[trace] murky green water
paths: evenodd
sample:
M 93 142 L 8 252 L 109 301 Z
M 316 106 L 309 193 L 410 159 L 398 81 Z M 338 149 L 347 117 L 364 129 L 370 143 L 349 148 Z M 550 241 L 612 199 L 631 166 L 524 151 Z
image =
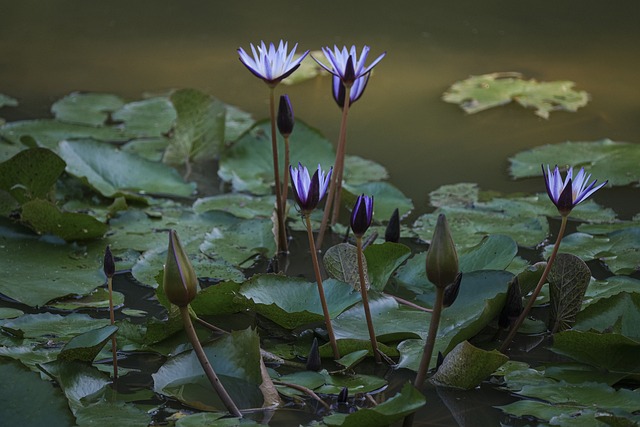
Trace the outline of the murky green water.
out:
M 47 2 L 2 0 L 0 19 L 0 91 L 20 99 L 21 107 L 2 111 L 5 118 L 43 116 L 53 100 L 75 90 L 112 92 L 136 100 L 145 92 L 161 92 L 171 88 L 195 87 L 262 117 L 267 115 L 266 88 L 248 73 L 237 59 L 236 49 L 251 42 L 284 40 L 297 41 L 302 49 L 317 49 L 324 45 L 369 44 L 374 55 L 387 50 L 387 56 L 377 68 L 365 95 L 351 110 L 348 151 L 379 161 L 389 169 L 393 182 L 415 201 L 418 210 L 425 210 L 428 192 L 442 184 L 473 180 L 484 188 L 502 191 L 538 191 L 543 188 L 541 179 L 515 183 L 508 178 L 507 157 L 526 148 L 569 140 L 594 140 L 606 137 L 621 141 L 638 142 L 640 133 L 637 71 L 640 67 L 638 18 L 640 13 L 635 0 L 621 1 L 611 4 L 599 1 L 568 2 L 440 1 L 272 2 L 130 1 L 89 2 L 61 0 Z M 470 75 L 497 71 L 516 71 L 540 80 L 571 80 L 593 96 L 589 105 L 576 113 L 556 112 L 547 121 L 514 104 L 467 117 L 457 106 L 440 101 L 441 93 L 451 84 Z M 296 114 L 335 141 L 339 126 L 339 112 L 330 95 L 328 77 L 285 89 L 292 97 Z M 558 163 L 571 163 L 571 159 L 558 159 Z M 627 204 L 617 207 L 624 215 Z M 613 197 L 598 195 L 597 199 L 606 200 Z

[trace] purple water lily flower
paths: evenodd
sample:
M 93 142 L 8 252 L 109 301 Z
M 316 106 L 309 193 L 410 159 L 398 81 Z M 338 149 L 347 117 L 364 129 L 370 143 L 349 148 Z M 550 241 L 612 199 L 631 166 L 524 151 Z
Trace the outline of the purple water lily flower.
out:
M 350 105 L 357 101 L 363 94 L 369 80 L 370 74 L 367 74 L 355 80 L 351 88 L 349 105 Z M 346 92 L 346 88 L 339 77 L 334 75 L 332 78 L 332 89 L 333 97 L 340 109 L 344 107 L 344 100 Z
M 596 186 L 597 180 L 588 183 L 591 175 L 586 173 L 583 168 L 573 177 L 573 167 L 569 168 L 565 179 L 563 181 L 557 165 L 552 173 L 548 164 L 545 172 L 544 164 L 542 168 L 548 195 L 557 208 L 560 214 L 564 216 L 568 215 L 573 208 L 601 188 L 606 185 L 608 181 Z
M 256 47 L 252 44 L 250 44 L 253 57 L 248 54 L 242 47 L 237 50 L 240 56 L 240 60 L 254 75 L 263 80 L 271 87 L 275 87 L 279 82 L 293 73 L 299 66 L 309 52 L 309 49 L 298 58 L 294 59 L 295 52 L 298 45 L 297 42 L 289 53 L 288 50 L 288 43 L 280 40 L 277 50 L 273 43 L 270 43 L 268 49 L 264 42 Z
M 294 196 L 297 203 L 303 213 L 308 213 L 315 209 L 320 201 L 326 194 L 333 168 L 330 168 L 326 175 L 319 164 L 315 174 L 310 178 L 308 169 L 299 163 L 297 169 L 290 165 L 289 169 Z
M 373 196 L 366 196 L 363 194 L 358 196 L 353 208 L 350 220 L 350 225 L 353 232 L 357 237 L 362 237 L 372 223 L 373 213 L 373 204 L 374 200 Z
M 328 47 L 323 47 L 322 50 L 325 56 L 330 63 L 331 67 L 328 67 L 314 57 L 313 59 L 322 67 L 335 76 L 339 77 L 345 86 L 351 86 L 359 78 L 368 74 L 382 59 L 386 55 L 386 51 L 379 56 L 369 65 L 365 67 L 365 63 L 370 49 L 366 44 L 363 48 L 359 58 L 354 44 L 348 51 L 346 46 L 341 49 L 334 45 L 333 51 Z

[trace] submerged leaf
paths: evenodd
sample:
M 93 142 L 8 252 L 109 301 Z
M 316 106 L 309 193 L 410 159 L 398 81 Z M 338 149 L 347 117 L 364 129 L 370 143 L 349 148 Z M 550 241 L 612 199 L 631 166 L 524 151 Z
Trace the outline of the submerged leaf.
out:
M 524 107 L 532 107 L 536 109 L 535 114 L 547 120 L 550 112 L 560 110 L 574 112 L 588 103 L 589 95 L 584 91 L 577 91 L 573 89 L 574 83 L 570 81 L 538 82 L 534 80 L 523 80 L 521 74 L 513 72 L 498 72 L 476 76 L 472 76 L 465 80 L 454 83 L 443 95 L 443 101 L 459 104 L 467 113 L 471 114 L 501 105 L 507 104 L 514 100 Z
M 577 313 L 580 311 L 585 293 L 591 278 L 591 272 L 587 265 L 577 257 L 571 254 L 559 253 L 549 273 L 548 279 L 550 288 L 550 298 L 551 308 L 549 320 L 549 328 L 553 333 L 569 329 L 574 324 Z

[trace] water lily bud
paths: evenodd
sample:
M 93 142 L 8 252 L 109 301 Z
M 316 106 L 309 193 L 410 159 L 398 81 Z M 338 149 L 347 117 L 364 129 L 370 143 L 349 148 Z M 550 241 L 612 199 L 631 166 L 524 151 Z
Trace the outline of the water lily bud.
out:
M 400 225 L 399 210 L 396 208 L 393 213 L 386 228 L 385 233 L 385 241 L 388 242 L 398 243 L 400 236 Z
M 171 303 L 181 307 L 187 306 L 195 297 L 197 293 L 197 277 L 192 265 L 178 238 L 177 234 L 174 229 L 169 232 L 169 244 L 166 262 L 164 267 L 163 284 L 164 291 L 168 299 Z
M 426 263 L 426 273 L 430 282 L 440 288 L 444 288 L 455 281 L 459 271 L 458 259 L 456 250 L 446 218 L 445 214 L 439 214 L 429 249 L 427 254 Z
M 321 360 L 317 338 L 314 338 L 307 360 L 306 365 L 306 369 L 312 371 L 320 371 L 322 367 L 321 364 Z
M 114 276 L 115 272 L 115 263 L 113 255 L 110 249 L 110 246 L 108 245 L 105 250 L 104 258 L 103 267 L 104 272 L 107 277 L 108 278 L 112 278 Z
M 277 117 L 277 124 L 280 134 L 285 138 L 289 137 L 293 130 L 295 122 L 294 115 L 289 97 L 286 95 L 282 95 L 280 99 Z
M 523 310 L 521 290 L 517 276 L 509 283 L 505 304 L 499 316 L 498 323 L 501 328 L 508 328 L 513 320 L 519 316 Z
M 348 401 L 348 387 L 343 387 L 338 395 L 337 402 L 339 403 L 346 404 Z
M 366 196 L 363 194 L 358 196 L 351 214 L 350 223 L 351 228 L 355 236 L 362 237 L 371 224 L 373 215 L 373 203 L 374 201 L 373 196 Z
M 454 303 L 458 296 L 461 282 L 462 278 L 462 273 L 459 273 L 456 278 L 454 282 L 450 284 L 445 288 L 443 302 L 443 307 L 450 307 Z

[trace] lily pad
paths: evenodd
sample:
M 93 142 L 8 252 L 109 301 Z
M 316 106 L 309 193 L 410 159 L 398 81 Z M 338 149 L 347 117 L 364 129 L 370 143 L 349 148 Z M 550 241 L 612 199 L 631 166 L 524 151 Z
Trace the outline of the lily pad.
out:
M 0 108 L 7 106 L 12 107 L 16 106 L 18 105 L 18 101 L 16 99 L 4 94 L 0 93 Z
M 367 265 L 369 266 L 368 275 L 371 281 L 372 288 L 378 291 L 383 291 L 394 272 L 409 258 L 411 251 L 406 245 L 390 242 L 386 242 L 381 244 L 376 244 L 368 246 L 364 251 Z
M 473 114 L 494 107 L 507 104 L 514 100 L 524 107 L 532 107 L 536 109 L 535 114 L 545 119 L 549 117 L 550 112 L 561 110 L 573 112 L 587 104 L 590 96 L 584 91 L 575 91 L 572 86 L 576 83 L 569 81 L 539 82 L 533 79 L 523 81 L 521 73 L 509 72 L 497 72 L 476 76 L 472 76 L 465 80 L 454 83 L 443 95 L 443 101 L 459 104 L 466 113 Z
M 263 399 L 259 387 L 262 382 L 260 370 L 260 349 L 259 338 L 255 330 L 247 329 L 242 331 L 235 331 L 210 344 L 204 346 L 205 353 L 214 370 L 227 391 L 238 407 L 243 409 L 261 407 Z M 152 376 L 154 381 L 154 390 L 158 393 L 173 397 L 195 408 L 206 410 L 223 410 L 223 405 L 209 383 L 194 352 L 188 351 L 171 358 Z
M 320 49 L 315 51 L 311 51 L 300 64 L 299 68 L 294 73 L 282 80 L 282 83 L 286 85 L 293 85 L 308 81 L 324 73 L 324 69 L 318 65 L 318 63 L 310 56 L 312 55 L 316 57 L 322 57 L 323 53 Z M 300 55 L 295 55 L 293 60 L 298 59 Z
M 508 357 L 496 350 L 488 351 L 480 349 L 472 345 L 467 341 L 463 341 L 447 354 L 442 364 L 431 379 L 432 382 L 437 385 L 458 388 L 468 390 L 473 389 L 507 361 Z
M 357 196 L 361 194 L 369 195 L 373 196 L 375 200 L 374 207 L 374 218 L 377 220 L 387 220 L 393 213 L 396 208 L 399 210 L 400 217 L 406 216 L 413 210 L 414 206 L 412 200 L 404 195 L 398 188 L 387 182 L 370 182 L 354 185 L 347 181 L 343 187 L 349 194 L 343 193 L 342 204 L 351 208 L 354 204 Z
M 179 175 L 177 171 L 162 164 L 146 160 L 103 143 L 91 140 L 73 141 L 61 141 L 59 148 L 60 155 L 67 162 L 67 172 L 83 179 L 104 196 L 113 197 L 131 192 L 170 195 L 188 197 L 195 191 L 195 183 L 185 183 Z
M 586 307 L 598 301 L 603 298 L 607 298 L 622 292 L 635 293 L 640 293 L 640 280 L 627 276 L 612 276 L 604 280 L 594 281 L 588 286 L 583 305 Z
M 569 329 L 575 322 L 576 316 L 582 306 L 582 301 L 591 278 L 591 272 L 587 265 L 575 255 L 563 253 L 558 253 L 549 273 L 548 279 L 549 283 L 551 307 L 549 321 L 549 328 L 553 333 Z
M 51 110 L 58 121 L 94 126 L 100 126 L 104 125 L 108 118 L 110 113 L 120 108 L 124 105 L 124 101 L 115 95 L 98 93 L 86 93 L 74 92 L 57 101 L 52 105 Z
M 112 119 L 118 122 L 122 122 L 127 131 L 135 135 L 139 138 L 145 138 L 160 137 L 168 133 L 171 129 L 176 119 L 176 112 L 172 104 L 168 98 L 164 97 L 155 97 L 139 101 L 128 103 L 112 113 Z M 164 140 L 165 145 L 168 141 Z
M 47 306 L 55 309 L 62 310 L 97 309 L 109 309 L 109 291 L 105 288 L 98 288 L 90 293 L 79 298 L 77 297 L 62 298 L 49 303 Z M 119 292 L 113 291 L 112 296 L 113 304 L 116 310 L 124 304 L 124 295 Z
M 575 330 L 588 331 L 611 332 L 621 334 L 640 342 L 640 331 L 637 326 L 640 321 L 640 293 L 633 293 L 621 292 L 607 298 L 601 298 L 596 302 L 591 304 L 578 314 L 574 328 Z
M 58 360 L 72 361 L 77 360 L 87 362 L 92 362 L 105 345 L 118 330 L 117 326 L 111 325 L 107 325 L 97 329 L 91 330 L 72 338 L 64 347 L 58 356 Z
M 64 171 L 65 163 L 60 157 L 53 152 L 45 148 L 32 148 L 20 152 L 8 160 L 0 164 L 0 188 L 8 192 L 20 203 L 39 198 L 47 198 L 58 178 Z
M 515 178 L 541 176 L 540 164 L 546 164 L 563 166 L 567 164 L 574 167 L 583 167 L 596 179 L 600 181 L 608 180 L 609 185 L 618 186 L 640 183 L 640 172 L 637 167 L 640 156 L 640 145 L 634 143 L 618 142 L 607 139 L 597 141 L 585 142 L 568 142 L 545 145 L 521 152 L 509 159 L 511 176 Z
M 640 268 L 639 256 L 640 246 L 640 228 L 633 228 L 623 229 L 609 233 L 605 236 L 594 236 L 584 233 L 573 233 L 563 238 L 561 244 L 561 250 L 571 253 L 579 257 L 584 261 L 597 260 L 602 261 L 614 274 L 631 274 Z M 552 250 L 552 246 L 545 247 L 544 256 L 548 257 Z
M 229 193 L 198 199 L 194 202 L 193 207 L 194 212 L 201 213 L 211 211 L 220 211 L 229 213 L 239 218 L 248 219 L 252 219 L 257 217 L 270 218 L 273 213 L 275 202 L 275 196 L 269 195 L 257 197 L 245 194 L 233 193 Z

